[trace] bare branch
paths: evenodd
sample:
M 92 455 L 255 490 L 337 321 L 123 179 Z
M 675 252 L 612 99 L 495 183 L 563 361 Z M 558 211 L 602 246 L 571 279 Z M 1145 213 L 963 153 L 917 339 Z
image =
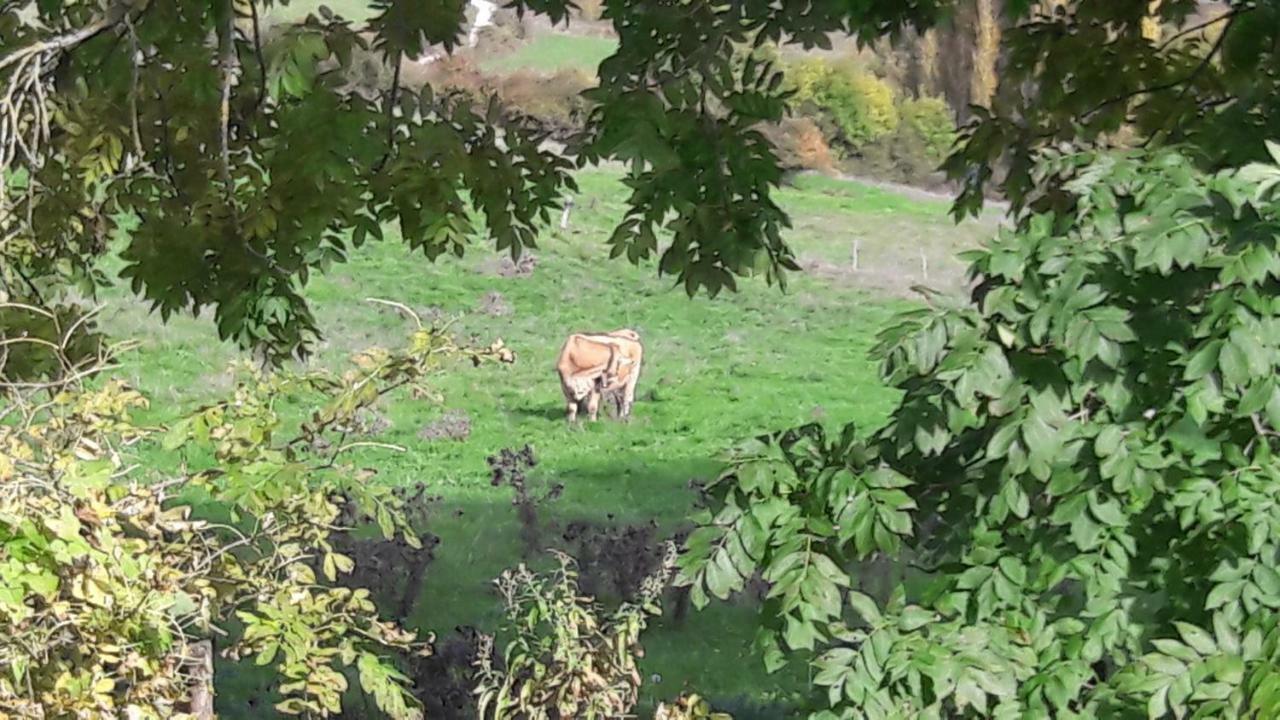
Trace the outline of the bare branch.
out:
M 126 7 L 123 3 L 117 3 L 109 8 L 106 15 L 94 22 L 75 31 L 18 49 L 0 59 L 0 71 L 33 56 L 65 50 L 87 41 L 118 24 L 127 16 Z
M 1181 88 L 1179 99 L 1183 98 L 1191 85 L 1211 64 L 1222 48 L 1225 40 L 1230 31 L 1233 23 L 1240 15 L 1233 15 L 1215 43 L 1192 71 L 1185 76 L 1176 80 L 1152 86 L 1141 88 L 1103 101 L 1080 116 L 1082 122 L 1086 122 L 1094 115 L 1103 110 L 1116 104 L 1125 102 L 1144 95 L 1149 95 L 1170 90 Z
M 125 23 L 130 41 L 131 77 L 131 84 L 129 94 L 129 107 L 132 137 L 134 146 L 134 150 L 138 163 L 145 163 L 145 155 L 141 137 L 139 117 L 138 100 L 140 89 L 140 78 L 142 58 L 139 40 L 132 20 L 126 14 Z
M 255 115 L 264 103 L 267 91 L 267 69 L 261 42 L 261 32 L 259 14 L 257 8 L 257 0 L 249 0 L 249 4 L 253 35 L 253 46 L 259 69 L 259 92 L 252 111 Z
M 395 133 L 394 110 L 398 100 L 402 65 L 404 60 L 397 51 L 390 58 L 393 65 L 393 74 L 391 86 L 388 93 L 386 108 L 387 136 L 387 146 L 384 154 L 375 166 L 374 171 L 379 172 L 390 158 L 395 146 Z
M 223 4 L 224 16 L 222 25 L 219 29 L 220 43 L 219 62 L 222 75 L 219 123 L 219 142 L 221 173 L 229 206 L 233 204 L 234 185 L 230 167 L 230 139 L 229 134 L 231 93 L 238 67 L 238 57 L 235 50 L 235 22 L 234 0 L 224 0 Z
M 412 318 L 415 322 L 419 330 L 423 329 L 423 324 L 420 316 L 414 311 L 406 305 L 398 302 L 371 297 L 364 300 L 367 302 L 385 305 L 395 308 Z
M 1162 51 L 1166 49 L 1178 40 L 1187 36 L 1206 29 L 1218 23 L 1233 21 L 1236 17 L 1254 11 L 1257 7 L 1251 5 L 1237 8 L 1206 21 L 1184 29 L 1172 35 L 1159 45 L 1157 50 Z

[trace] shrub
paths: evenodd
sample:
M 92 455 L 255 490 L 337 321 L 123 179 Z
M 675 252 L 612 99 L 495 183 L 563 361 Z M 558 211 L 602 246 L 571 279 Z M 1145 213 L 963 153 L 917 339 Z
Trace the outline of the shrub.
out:
M 955 125 L 948 107 L 943 101 L 931 98 L 904 100 L 899 106 L 900 123 L 895 131 L 863 147 L 858 157 L 850 159 L 849 164 L 855 173 L 920 186 L 940 185 L 945 183 L 945 175 L 939 169 L 948 155 L 957 135 Z
M 830 147 L 822 131 L 814 121 L 806 117 L 788 117 L 779 124 L 762 126 L 761 130 L 774 146 L 781 167 L 786 170 L 814 170 L 829 173 L 835 166 L 835 161 Z
M 938 165 L 948 156 L 957 137 L 957 131 L 954 115 L 945 100 L 933 96 L 903 100 L 899 107 L 900 124 L 899 131 L 921 146 L 925 155 Z
M 575 564 L 569 556 L 555 552 L 559 568 L 547 575 L 535 575 L 523 565 L 502 575 L 495 583 L 508 611 L 505 629 L 512 637 L 503 654 L 504 667 L 500 669 L 491 661 L 492 638 L 486 638 L 479 651 L 477 692 L 480 720 L 551 720 L 561 718 L 591 720 L 630 717 L 636 704 L 642 679 L 635 660 L 642 652 L 638 641 L 650 616 L 661 612 L 656 602 L 669 582 L 675 559 L 675 546 L 669 545 L 660 568 L 646 580 L 637 601 L 625 604 L 608 616 L 580 592 Z
M 601 19 L 604 7 L 604 0 L 580 0 L 576 3 L 577 7 L 577 13 L 580 19 L 588 21 L 597 21 Z
M 445 56 L 425 66 L 415 63 L 406 63 L 404 77 L 406 84 L 414 85 L 429 84 L 434 89 L 440 92 L 456 92 L 465 94 L 478 101 L 494 91 L 494 80 L 489 77 L 466 55 L 455 54 Z
M 459 347 L 438 332 L 419 329 L 403 351 L 374 350 L 361 354 L 349 372 L 263 373 L 246 367 L 234 394 L 162 429 L 141 426 L 131 415 L 148 401 L 119 380 L 106 376 L 109 354 L 71 362 L 76 323 L 64 329 L 61 314 L 7 304 L 5 309 L 31 312 L 58 332 L 9 339 L 5 345 L 29 344 L 53 355 L 63 370 L 40 382 L 15 382 L 0 359 L 0 626 L 0 707 L 27 717 L 180 717 L 205 710 L 210 700 L 211 632 L 226 627 L 219 642 L 225 656 L 275 668 L 283 712 L 326 718 L 339 713 L 348 669 L 385 714 L 404 720 L 422 717 L 400 672 L 384 659 L 390 651 L 427 651 L 413 634 L 379 618 L 368 591 L 337 584 L 355 565 L 334 546 L 343 500 L 350 499 L 371 515 L 385 537 L 420 545 L 394 495 L 347 462 L 347 452 L 373 443 L 344 440 L 360 414 L 397 386 L 418 385 L 452 356 L 513 358 L 500 344 L 479 352 Z M 302 421 L 287 422 L 275 402 L 283 395 L 314 400 L 317 408 Z M 135 463 L 143 447 L 181 455 L 170 462 Z M 192 657 L 204 658 L 189 674 Z
M 589 105 L 581 94 L 595 84 L 592 75 L 580 69 L 568 68 L 549 75 L 520 70 L 499 80 L 498 92 L 503 101 L 512 108 L 535 119 L 546 129 L 561 137 L 582 127 Z
M 836 137 L 843 143 L 856 150 L 894 131 L 899 123 L 894 90 L 886 83 L 860 68 L 834 64 L 821 59 L 811 59 L 792 65 L 786 72 L 795 92 L 791 103 L 803 114 L 812 114 L 831 124 L 837 132 Z

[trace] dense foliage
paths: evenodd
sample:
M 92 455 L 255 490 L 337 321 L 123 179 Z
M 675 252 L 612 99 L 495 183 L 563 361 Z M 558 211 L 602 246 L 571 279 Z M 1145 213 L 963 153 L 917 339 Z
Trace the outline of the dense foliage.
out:
M 1280 278 L 1280 146 L 1271 145 L 1275 162 L 1205 175 L 1179 153 L 1050 156 L 1038 172 L 1068 175 L 1066 212 L 1029 213 L 969 259 L 985 282 L 974 304 L 913 310 L 881 335 L 885 378 L 905 394 L 887 426 L 866 443 L 849 428 L 835 441 L 812 427 L 754 441 L 735 453 L 730 468 L 712 488 L 719 505 L 690 539 L 683 570 L 698 603 L 734 592 L 759 568 L 772 583 L 770 616 L 778 620 L 763 641 L 778 661 L 785 650 L 818 650 L 816 683 L 829 691 L 827 717 L 942 717 L 961 712 L 993 717 L 1273 717 L 1279 711 L 1280 580 L 1277 576 L 1280 472 L 1274 453 L 1280 426 L 1280 390 L 1273 379 L 1280 337 L 1274 299 Z M 881 553 L 910 562 L 917 576 L 879 600 L 851 589 L 856 563 Z
M 0 707 L 21 717 L 174 717 L 212 708 L 212 664 L 199 682 L 187 686 L 196 646 L 213 641 L 228 658 L 248 657 L 277 669 L 282 712 L 323 718 L 338 713 L 350 670 L 383 711 L 393 718 L 421 717 L 403 674 L 385 658 L 389 650 L 427 653 L 430 648 L 411 633 L 380 620 L 367 590 L 342 587 L 334 581 L 352 570 L 352 559 L 333 549 L 341 504 L 352 501 L 374 517 L 383 534 L 418 544 L 389 488 L 367 483 L 368 472 L 349 459 L 369 442 L 347 437 L 358 413 L 398 386 L 418 387 L 451 358 L 511 360 L 510 352 L 499 344 L 487 349 L 460 348 L 446 335 L 419 327 L 403 350 L 369 350 L 344 375 L 244 372 L 232 397 L 202 409 L 166 429 L 143 426 L 132 415 L 148 401 L 119 380 L 88 382 L 106 368 L 109 355 L 43 383 L 10 380 L 0 352 L 0 589 Z M 285 422 L 275 403 L 285 395 L 312 401 L 316 411 L 299 424 Z M 157 466 L 137 462 L 144 445 L 182 452 L 183 462 Z M 8 340 L 2 348 L 31 343 L 64 364 L 67 348 L 31 337 Z M 39 309 L 6 304 L 5 309 L 39 313 Z
M 969 213 L 981 205 L 983 192 L 996 184 L 1015 205 L 1032 204 L 1041 209 L 1053 202 L 1057 187 L 1044 184 L 1035 172 L 1038 151 L 1070 142 L 1107 146 L 1124 128 L 1134 132 L 1142 142 L 1187 143 L 1197 147 L 1196 159 L 1202 168 L 1236 167 L 1265 158 L 1258 139 L 1280 136 L 1280 76 L 1273 71 L 1280 59 L 1280 3 L 1275 0 L 1231 0 L 1213 4 L 1194 0 L 1132 1 L 1084 0 L 1037 3 L 1008 0 L 1004 12 L 1011 21 L 1002 34 L 999 88 L 988 109 L 978 109 L 963 150 L 950 159 L 950 175 L 965 184 L 956 209 Z
M 371 0 L 374 14 L 364 29 L 326 12 L 263 43 L 259 18 L 273 0 L 179 0 L 22 2 L 0 9 L 0 85 L 5 88 L 0 167 L 4 175 L 0 236 L 5 293 L 30 300 L 76 283 L 89 290 L 107 281 L 98 266 L 121 214 L 138 219 L 124 241 L 124 280 L 164 315 L 212 308 L 223 336 L 266 348 L 274 358 L 306 350 L 317 331 L 301 290 L 309 277 L 397 222 L 404 240 L 430 258 L 464 251 L 471 234 L 481 229 L 497 248 L 517 253 L 535 242 L 536 228 L 572 186 L 567 159 L 541 143 L 541 131 L 493 105 L 480 114 L 454 96 L 402 88 L 400 62 L 422 56 L 431 44 L 453 49 L 465 30 L 465 2 L 426 5 L 405 0 Z M 690 292 L 734 287 L 734 275 L 762 271 L 776 281 L 795 264 L 780 234 L 788 220 L 771 198 L 780 176 L 772 148 L 755 127 L 784 117 L 786 92 L 776 68 L 733 51 L 747 42 L 828 46 L 830 33 L 848 33 L 867 43 L 949 18 L 956 2 L 778 3 L 643 3 L 619 0 L 600 9 L 619 37 L 619 50 L 600 66 L 587 131 L 568 150 L 584 163 L 614 158 L 632 164 L 630 208 L 609 243 L 633 262 L 659 253 L 657 235 L 671 233 L 659 270 L 677 276 Z M 959 207 L 973 210 L 999 161 L 1010 167 L 1003 184 L 1016 203 L 1032 200 L 1032 151 L 1070 137 L 1103 138 L 1120 128 L 1131 110 L 1144 135 L 1231 139 L 1274 128 L 1276 79 L 1253 70 L 1273 62 L 1279 25 L 1276 0 L 1237 0 L 1212 45 L 1189 22 L 1195 0 L 1007 2 L 1001 90 L 949 166 L 968 185 Z M 390 86 L 378 93 L 346 82 L 367 44 L 392 68 Z M 1256 158 L 1253 146 L 1230 141 L 1204 146 L 1210 163 Z M 518 0 L 511 7 L 561 20 L 570 12 L 565 0 Z M 1175 31 L 1164 41 L 1143 34 L 1152 14 Z

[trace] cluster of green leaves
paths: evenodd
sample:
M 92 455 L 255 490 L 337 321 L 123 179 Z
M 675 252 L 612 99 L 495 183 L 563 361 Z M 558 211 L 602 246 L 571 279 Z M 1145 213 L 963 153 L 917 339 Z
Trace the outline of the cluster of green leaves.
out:
M 844 605 L 842 598 L 852 582 L 847 570 L 851 562 L 868 558 L 879 549 L 898 550 L 902 536 L 911 532 L 910 512 L 916 505 L 902 489 L 910 482 L 891 470 L 863 474 L 842 466 L 845 457 L 867 457 L 869 452 L 850 427 L 838 438 L 829 441 L 820 425 L 810 425 L 746 442 L 731 452 L 728 470 L 706 488 L 719 502 L 719 507 L 694 516 L 700 526 L 687 538 L 678 584 L 691 586 L 691 598 L 696 607 L 705 606 L 709 595 L 722 600 L 742 590 L 757 571 L 771 586 L 762 611 L 763 629 L 759 640 L 771 671 L 786 662 L 781 640 L 789 650 L 811 650 L 830 639 L 826 627 L 840 619 Z
M 369 0 L 374 15 L 363 29 L 327 12 L 264 42 L 258 19 L 274 0 L 133 0 L 44 2 L 24 0 L 0 8 L 0 85 L 7 89 L 0 158 L 5 192 L 0 192 L 0 278 L 9 297 L 31 299 L 75 281 L 90 290 L 109 280 L 97 271 L 117 216 L 137 218 L 125 245 L 125 279 L 163 314 L 212 308 L 223 336 L 268 348 L 274 358 L 305 351 L 316 330 L 301 291 L 311 273 L 342 259 L 390 220 L 428 257 L 461 252 L 477 229 L 476 211 L 495 246 L 516 254 L 535 241 L 537 227 L 572 186 L 565 158 L 555 154 L 532 125 L 497 108 L 400 88 L 398 66 L 436 44 L 452 50 L 464 31 L 465 4 Z M 631 164 L 629 211 L 610 240 L 614 254 L 635 261 L 658 254 L 658 236 L 671 233 L 658 270 L 675 275 L 690 293 L 735 287 L 735 276 L 760 272 L 779 283 L 795 261 L 780 235 L 788 220 L 771 198 L 780 178 L 773 149 L 755 127 L 782 119 L 788 94 L 775 67 L 735 48 L 773 43 L 829 48 L 831 34 L 848 34 L 866 44 L 944 22 L 960 0 L 781 3 L 751 0 L 720 4 L 615 0 L 601 9 L 619 37 L 618 51 L 601 64 L 586 130 L 569 148 L 581 163 L 615 159 Z M 1257 159 L 1257 147 L 1237 140 L 1276 130 L 1278 80 L 1256 70 L 1275 64 L 1278 0 L 1231 0 L 1228 15 L 1201 31 L 1192 22 L 1197 0 L 1032 2 L 1009 0 L 1004 9 L 1002 88 L 991 110 L 981 110 L 947 169 L 966 185 L 957 211 L 974 211 L 1000 165 L 1001 185 L 1016 205 L 1054 200 L 1032 177 L 1036 151 L 1062 141 L 1107 139 L 1129 126 L 1144 137 L 1201 140 L 1209 165 Z M 389 64 L 393 84 L 373 94 L 346 81 L 366 44 Z M 517 0 L 511 7 L 563 21 L 572 9 L 567 0 Z M 1165 41 L 1142 33 L 1152 14 L 1170 31 Z M 878 127 L 890 118 L 881 110 L 857 115 Z
M 1044 210 L 1058 195 L 1035 176 L 1038 152 L 1065 142 L 1108 144 L 1124 133 L 1133 133 L 1139 142 L 1188 143 L 1200 149 L 1197 158 L 1203 168 L 1237 167 L 1266 158 L 1255 139 L 1280 136 L 1280 79 L 1271 70 L 1280 58 L 1280 4 L 1274 0 L 1233 0 L 1209 4 L 1196 0 L 1167 0 L 1157 3 L 1080 0 L 1044 3 L 1021 0 L 1003 3 L 1008 24 L 1002 35 L 1000 88 L 990 108 L 974 108 L 974 121 L 966 130 L 963 146 L 948 160 L 949 175 L 964 185 L 956 207 L 958 215 L 980 209 L 984 194 L 994 183 L 1016 206 L 1033 205 Z M 1149 27 L 1161 27 L 1160 33 L 1146 32 Z
M 3 82 L 25 83 L 34 63 L 48 64 L 31 82 L 48 87 L 26 103 L 44 102 L 52 125 L 49 136 L 16 163 L 32 180 L 11 193 L 5 216 L 27 220 L 5 230 L 5 265 L 22 270 L 46 296 L 77 280 L 90 289 L 109 280 L 93 271 L 119 218 L 130 218 L 119 252 L 125 263 L 121 276 L 163 316 L 212 306 L 221 337 L 269 349 L 276 358 L 305 351 L 318 332 L 301 291 L 311 273 L 339 261 L 394 221 L 405 241 L 431 259 L 446 253 L 459 254 L 481 227 L 497 248 L 517 255 L 535 242 L 535 230 L 573 185 L 566 160 L 541 147 L 544 136 L 523 120 L 455 96 L 396 88 L 368 98 L 349 82 L 352 63 L 371 48 L 394 64 L 422 53 L 422 40 L 450 45 L 462 29 L 464 3 L 452 3 L 448 12 L 410 2 L 379 2 L 371 41 L 342 19 L 326 14 L 264 38 L 257 17 L 271 2 L 149 0 L 137 3 L 108 3 L 104 12 L 96 2 L 7 3 L 0 13 L 0 46 L 15 49 L 0 60 Z M 30 288 L 6 273 L 14 297 L 31 297 Z M 74 37 L 62 53 L 38 49 Z
M 375 518 L 384 535 L 418 543 L 390 489 L 366 482 L 369 472 L 348 462 L 349 453 L 370 443 L 347 439 L 360 413 L 397 387 L 416 387 L 454 358 L 513 360 L 501 343 L 482 349 L 462 348 L 440 331 L 419 328 L 403 350 L 371 350 L 358 356 L 354 368 L 342 375 L 245 372 L 231 398 L 204 408 L 166 429 L 141 427 L 130 415 L 147 400 L 116 379 L 88 388 L 81 379 L 105 367 L 66 367 L 60 376 L 45 382 L 12 381 L 0 365 L 0 618 L 7 631 L 0 638 L 0 705 L 29 717 L 80 716 L 179 717 L 193 700 L 184 664 L 194 644 L 214 634 L 225 655 L 275 667 L 280 679 L 280 712 L 315 717 L 338 715 L 351 670 L 382 711 L 397 719 L 422 717 L 405 677 L 388 658 L 388 652 L 429 652 L 414 634 L 379 619 L 368 591 L 338 586 L 338 576 L 353 571 L 353 560 L 333 550 L 340 503 L 351 501 Z M 318 410 L 293 428 L 274 407 L 283 396 L 313 401 Z M 143 444 L 157 442 L 173 453 L 173 463 L 141 468 L 130 460 Z
M 632 716 L 643 679 L 635 662 L 641 653 L 639 641 L 649 616 L 661 614 L 657 602 L 669 581 L 675 558 L 675 547 L 670 546 L 661 568 L 645 580 L 638 596 L 605 618 L 592 599 L 581 594 L 574 560 L 566 555 L 556 552 L 557 569 L 541 576 L 522 565 L 505 573 L 494 582 L 505 604 L 507 623 L 503 630 L 511 636 L 503 652 L 503 667 L 494 667 L 491 638 L 485 638 L 479 653 L 476 691 L 479 717 L 485 720 L 580 718 L 595 720 Z
M 1280 391 L 1274 371 L 1280 352 L 1280 202 L 1280 146 L 1271 145 L 1275 162 L 1205 174 L 1179 152 L 1049 155 L 1036 172 L 1064 176 L 1064 212 L 1028 212 L 968 260 L 984 281 L 971 304 L 935 304 L 907 313 L 881 336 L 885 378 L 904 393 L 889 423 L 865 444 L 849 429 L 834 443 L 810 428 L 752 443 L 711 490 L 718 503 L 690 539 L 681 570 L 699 602 L 734 591 L 757 568 L 773 583 L 769 648 L 819 649 L 817 683 L 829 690 L 827 717 L 943 717 L 959 713 L 991 717 L 1273 717 L 1279 712 L 1280 544 L 1280 465 L 1275 456 L 1280 430 Z M 879 601 L 848 589 L 853 561 L 878 552 L 923 568 L 922 577 Z
M 480 216 L 493 245 L 516 254 L 534 243 L 536 228 L 572 187 L 567 161 L 547 147 L 531 124 L 492 105 L 478 110 L 468 101 L 400 88 L 398 66 L 437 44 L 451 51 L 465 30 L 465 3 L 424 4 L 408 0 L 369 0 L 374 15 L 362 29 L 327 11 L 266 41 L 258 21 L 274 0 L 70 0 L 54 3 L 24 0 L 0 8 L 0 85 L 12 91 L 5 113 L 0 168 L 6 179 L 0 230 L 4 290 L 12 299 L 54 294 L 74 281 L 90 290 L 110 280 L 98 271 L 119 216 L 135 219 L 123 242 L 124 278 L 164 316 L 212 308 L 223 337 L 266 348 L 275 359 L 306 350 L 317 331 L 301 291 L 311 273 L 337 262 L 392 220 L 427 257 L 462 252 Z M 753 0 L 729 4 L 609 2 L 602 13 L 619 35 L 619 51 L 602 64 L 586 133 L 569 148 L 583 163 L 615 158 L 633 164 L 631 208 L 610 243 L 635 262 L 656 253 L 659 231 L 674 235 L 659 270 L 677 276 L 690 293 L 734 288 L 734 276 L 762 271 L 773 281 L 797 266 L 779 235 L 787 220 L 771 198 L 780 177 L 770 144 L 752 127 L 782 118 L 786 93 L 776 69 L 732 52 L 749 41 L 829 46 L 828 32 L 851 32 L 868 41 L 905 23 L 928 23 L 945 3 L 872 2 L 855 6 L 832 0 L 802 6 Z M 393 85 L 373 95 L 348 80 L 366 45 L 392 66 Z M 511 7 L 563 21 L 572 7 L 568 0 L 518 0 Z

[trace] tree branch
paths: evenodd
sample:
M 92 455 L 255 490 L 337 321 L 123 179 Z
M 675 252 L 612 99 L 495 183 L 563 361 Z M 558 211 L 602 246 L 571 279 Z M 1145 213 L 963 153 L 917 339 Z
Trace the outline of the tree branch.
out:
M 238 65 L 238 58 L 235 51 L 234 0 L 223 0 L 223 8 L 224 16 L 222 26 L 219 30 L 220 42 L 219 63 L 222 75 L 219 126 L 220 171 L 229 207 L 233 207 L 234 184 L 230 167 L 230 139 L 229 134 L 231 93 Z
M 1204 22 L 1179 31 L 1168 38 L 1156 48 L 1162 52 L 1179 39 L 1203 30 L 1224 21 L 1230 22 L 1240 16 L 1255 10 L 1255 5 L 1235 9 Z
M 55 52 L 67 49 L 87 41 L 118 24 L 127 16 L 127 9 L 123 3 L 117 3 L 109 8 L 106 15 L 94 22 L 78 30 L 18 49 L 0 59 L 0 71 L 4 70 L 12 65 L 21 61 L 25 58 L 49 52 Z
M 389 160 L 395 145 L 394 109 L 398 99 L 402 62 L 402 57 L 398 51 L 392 56 L 393 70 L 393 75 L 391 87 L 389 91 L 386 110 L 387 132 L 387 147 L 384 155 L 374 167 L 374 172 L 379 172 Z
M 1175 103 L 1180 103 L 1186 96 L 1190 88 L 1190 84 L 1197 77 L 1211 64 L 1212 60 L 1220 51 L 1236 20 L 1242 13 L 1232 16 L 1209 51 L 1184 82 Z M 1152 141 L 1164 131 L 1166 117 L 1156 131 L 1151 133 L 1143 144 L 1144 148 L 1150 145 Z
M 129 107 L 132 138 L 138 163 L 145 164 L 145 154 L 142 143 L 139 118 L 138 97 L 140 90 L 141 60 L 141 49 L 135 27 L 131 19 L 126 14 L 125 23 L 130 40 L 131 68 L 131 83 L 129 95 Z
M 1213 46 L 1196 67 L 1183 78 L 1154 86 L 1143 88 L 1103 101 L 1080 116 L 1082 121 L 1086 122 L 1095 114 L 1113 105 L 1131 100 L 1139 96 L 1153 94 L 1181 87 L 1180 98 L 1184 96 L 1189 88 L 1189 84 L 1195 81 L 1209 66 L 1214 58 L 1220 51 L 1234 21 L 1240 15 L 1236 15 L 1229 20 L 1228 24 Z
M 267 90 L 267 71 L 261 41 L 260 19 L 257 9 L 257 0 L 249 0 L 250 15 L 252 24 L 254 53 L 258 63 L 259 71 L 259 92 L 251 113 L 256 114 L 264 102 Z

